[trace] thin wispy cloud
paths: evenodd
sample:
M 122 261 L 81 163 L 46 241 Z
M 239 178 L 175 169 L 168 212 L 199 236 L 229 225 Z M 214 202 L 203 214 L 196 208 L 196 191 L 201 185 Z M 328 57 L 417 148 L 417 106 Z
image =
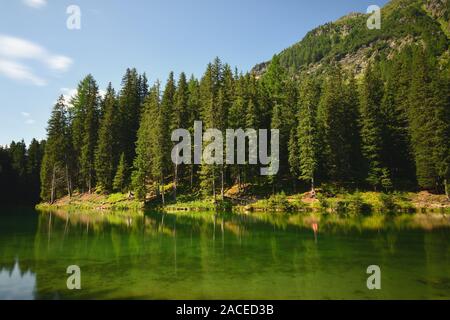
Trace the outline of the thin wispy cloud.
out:
M 28 6 L 34 8 L 41 8 L 47 5 L 47 0 L 23 0 L 23 3 Z
M 67 104 L 70 104 L 71 100 L 76 96 L 78 92 L 76 88 L 60 88 L 60 90 Z M 98 93 L 101 98 L 104 98 L 105 94 L 106 96 L 106 91 L 101 89 L 99 89 Z
M 15 37 L 0 34 L 0 73 L 10 78 L 17 80 L 22 80 L 27 81 L 39 86 L 45 85 L 46 81 L 34 74 L 32 70 L 21 61 L 24 60 L 32 60 L 37 61 L 43 64 L 49 69 L 56 72 L 64 72 L 68 70 L 73 63 L 72 59 L 63 55 L 53 54 L 45 48 L 37 44 L 27 40 Z
M 35 120 L 31 118 L 31 114 L 27 112 L 21 112 L 22 117 L 25 119 L 25 124 L 26 124 L 30 125 L 35 123 Z
M 67 104 L 69 105 L 77 93 L 77 89 L 73 88 L 61 88 L 60 90 L 63 96 L 66 103 Z
M 0 73 L 11 79 L 21 81 L 31 82 L 33 84 L 37 86 L 44 86 L 48 83 L 45 80 L 37 76 L 26 66 L 20 63 L 13 61 L 9 60 L 5 60 L 0 58 Z
M 30 41 L 15 37 L 0 34 L 0 56 L 16 59 L 33 59 L 41 62 L 51 69 L 57 71 L 67 71 L 73 62 L 71 58 L 61 55 L 53 54 L 41 46 Z

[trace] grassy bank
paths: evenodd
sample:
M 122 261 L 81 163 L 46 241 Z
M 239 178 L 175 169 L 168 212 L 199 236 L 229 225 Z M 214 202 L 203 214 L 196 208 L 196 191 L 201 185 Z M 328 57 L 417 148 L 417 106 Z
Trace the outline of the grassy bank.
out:
M 364 192 L 342 193 L 331 195 L 324 192 L 318 192 L 316 197 L 311 197 L 309 193 L 289 195 L 281 193 L 266 197 L 248 195 L 239 197 L 228 194 L 225 200 L 215 200 L 211 197 L 205 198 L 193 196 L 178 196 L 176 203 L 171 196 L 166 196 L 166 205 L 162 206 L 161 202 L 157 199 L 150 200 L 146 204 L 131 197 L 127 194 L 100 195 L 96 194 L 80 194 L 60 199 L 53 204 L 44 203 L 38 205 L 37 209 L 44 210 L 117 211 L 163 210 L 169 212 L 180 212 L 184 211 L 199 212 L 215 211 L 266 212 L 320 212 L 357 214 L 380 213 L 388 214 L 426 212 L 450 213 L 450 202 L 442 195 L 435 195 L 425 192 L 418 193 L 398 192 L 389 193 L 371 192 Z
M 73 211 L 77 210 L 82 211 L 140 211 L 144 210 L 144 203 L 133 199 L 129 198 L 127 194 L 116 193 L 116 194 L 107 195 L 93 194 L 76 194 L 71 197 L 65 197 L 58 200 L 54 204 L 44 203 L 39 204 L 35 207 L 40 210 L 64 210 Z
M 282 193 L 273 195 L 266 199 L 262 199 L 245 206 L 238 206 L 239 210 L 248 212 L 257 211 L 303 212 L 320 211 L 324 211 L 333 213 L 404 213 L 427 212 L 437 212 L 450 213 L 450 203 L 444 196 L 431 194 L 426 192 L 417 193 L 399 192 L 388 193 L 374 192 L 356 192 L 352 193 L 343 193 L 330 196 L 319 192 L 315 198 L 311 197 L 309 193 L 299 194 L 287 196 Z

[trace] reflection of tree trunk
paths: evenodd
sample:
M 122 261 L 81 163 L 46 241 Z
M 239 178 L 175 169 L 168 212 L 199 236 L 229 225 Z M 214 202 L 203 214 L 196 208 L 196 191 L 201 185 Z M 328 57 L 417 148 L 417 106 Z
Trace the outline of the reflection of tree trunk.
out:
M 222 242 L 222 247 L 224 247 L 224 219 L 222 218 L 221 224 L 221 228 Z

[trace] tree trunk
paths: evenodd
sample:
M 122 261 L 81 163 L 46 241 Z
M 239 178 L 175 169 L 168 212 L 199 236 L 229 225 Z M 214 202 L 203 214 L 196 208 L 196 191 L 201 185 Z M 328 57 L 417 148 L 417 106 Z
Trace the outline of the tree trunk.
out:
M 311 196 L 312 198 L 316 198 L 315 184 L 314 177 L 312 177 L 311 180 Z
M 193 188 L 194 172 L 194 166 L 195 165 L 191 164 L 190 177 L 190 186 L 191 190 Z
M 89 169 L 88 184 L 89 191 L 88 192 L 90 195 L 92 192 L 92 173 L 91 166 Z
M 242 188 L 241 181 L 241 170 L 239 166 L 238 171 L 238 190 L 240 194 L 241 190 L 241 186 Z
M 450 201 L 450 197 L 448 187 L 448 180 L 446 179 L 444 179 L 444 183 L 445 193 L 448 201 Z
M 68 166 L 66 163 L 66 176 L 67 190 L 69 198 L 71 198 L 72 194 L 71 189 L 71 184 L 69 174 Z
M 162 193 L 161 191 L 162 199 L 162 203 L 164 207 L 165 203 L 165 197 L 164 182 L 164 178 L 162 175 L 161 180 L 161 187 L 162 191 L 161 189 Z
M 174 185 L 173 190 L 174 188 L 174 201 L 178 200 L 177 199 L 177 190 L 178 174 L 178 166 L 179 165 L 175 164 L 174 177 Z
M 54 203 L 55 199 L 55 194 L 56 172 L 56 167 L 54 164 L 53 169 L 52 175 L 51 190 L 51 199 L 50 199 L 52 204 Z
M 224 199 L 224 167 L 222 164 L 221 171 L 221 198 L 223 202 Z
M 213 174 L 212 175 L 212 185 L 213 193 L 214 203 L 216 203 L 216 198 L 215 177 L 215 167 L 216 166 L 212 165 Z
M 174 200 L 176 203 L 177 196 L 177 192 L 178 174 L 178 147 L 177 145 L 176 151 L 177 157 L 176 155 L 177 160 L 174 169 L 174 185 L 173 189 L 174 191 Z

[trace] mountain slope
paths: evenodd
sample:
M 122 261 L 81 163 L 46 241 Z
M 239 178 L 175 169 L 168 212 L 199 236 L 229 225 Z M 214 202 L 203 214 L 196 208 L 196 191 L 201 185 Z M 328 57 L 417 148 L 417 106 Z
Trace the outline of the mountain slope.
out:
M 323 25 L 309 32 L 301 41 L 286 49 L 279 54 L 280 64 L 292 73 L 310 72 L 317 72 L 330 63 L 339 62 L 343 67 L 358 73 L 362 71 L 370 60 L 379 55 L 392 56 L 406 46 L 412 44 L 421 44 L 432 49 L 433 54 L 448 61 L 448 55 L 450 28 L 449 15 L 450 0 L 392 0 L 382 10 L 381 30 L 368 30 L 367 25 L 368 14 L 352 13 L 334 22 Z M 270 61 L 258 65 L 253 68 L 252 72 L 258 76 L 262 75 L 266 70 Z

